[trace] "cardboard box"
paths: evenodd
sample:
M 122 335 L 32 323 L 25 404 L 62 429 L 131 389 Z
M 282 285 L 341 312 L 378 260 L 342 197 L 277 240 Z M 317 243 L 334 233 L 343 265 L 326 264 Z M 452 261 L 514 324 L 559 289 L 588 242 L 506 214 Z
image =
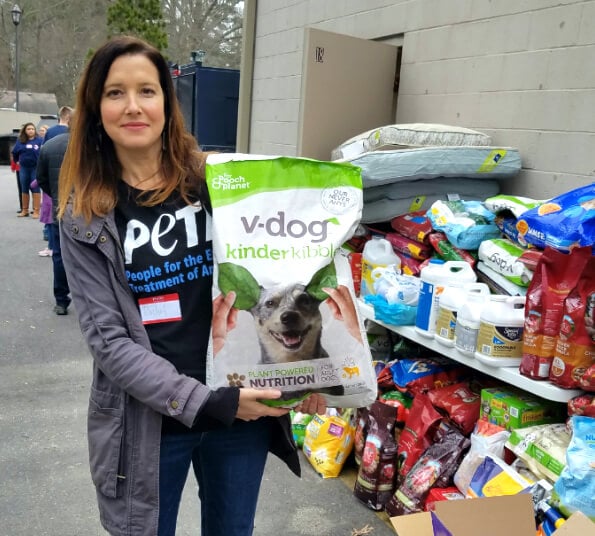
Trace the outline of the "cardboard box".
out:
M 586 516 L 580 512 L 574 512 L 563 525 L 554 532 L 553 536 L 595 536 L 595 524 Z
M 530 494 L 436 502 L 434 512 L 425 512 L 389 518 L 398 536 L 535 536 L 536 532 L 534 516 L 533 502 Z M 595 536 L 595 525 L 582 513 L 576 512 L 552 536 Z
M 511 430 L 541 424 L 563 422 L 566 409 L 563 404 L 548 401 L 522 391 L 507 387 L 481 389 L 481 411 L 480 418 Z

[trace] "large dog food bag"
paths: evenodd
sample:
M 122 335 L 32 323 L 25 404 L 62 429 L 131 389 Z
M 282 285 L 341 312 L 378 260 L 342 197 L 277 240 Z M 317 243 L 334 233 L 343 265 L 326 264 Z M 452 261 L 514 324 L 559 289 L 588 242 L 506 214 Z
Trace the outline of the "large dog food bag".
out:
M 322 393 L 330 407 L 362 407 L 372 403 L 376 396 L 376 381 L 362 320 L 357 310 L 350 265 L 340 246 L 355 233 L 362 211 L 362 182 L 359 168 L 349 164 L 324 162 L 301 158 L 259 156 L 240 154 L 218 154 L 207 157 L 206 176 L 212 205 L 214 270 L 213 275 L 213 323 L 206 379 L 211 387 L 233 386 L 280 389 L 283 393 L 282 399 L 272 404 L 291 407 L 313 392 Z M 223 300 L 233 291 L 235 297 L 230 314 Z

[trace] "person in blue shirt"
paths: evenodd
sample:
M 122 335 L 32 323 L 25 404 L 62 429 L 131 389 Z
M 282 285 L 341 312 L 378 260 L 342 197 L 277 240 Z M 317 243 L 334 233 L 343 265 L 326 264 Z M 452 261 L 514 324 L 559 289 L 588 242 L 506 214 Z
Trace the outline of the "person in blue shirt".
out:
M 59 109 L 58 116 L 58 124 L 48 128 L 42 141 L 46 142 L 55 137 L 61 134 L 68 132 L 71 118 L 72 117 L 73 109 L 68 106 L 63 106 Z
M 42 139 L 38 136 L 36 128 L 34 124 L 29 122 L 24 124 L 20 131 L 16 142 L 12 152 L 14 162 L 19 164 L 20 168 L 19 178 L 21 187 L 22 209 L 17 217 L 25 217 L 29 216 L 29 207 L 30 197 L 29 192 L 32 192 L 33 206 L 32 218 L 39 218 L 41 195 L 39 187 L 32 187 L 31 183 L 36 180 L 36 170 L 39 153 L 42 143 Z

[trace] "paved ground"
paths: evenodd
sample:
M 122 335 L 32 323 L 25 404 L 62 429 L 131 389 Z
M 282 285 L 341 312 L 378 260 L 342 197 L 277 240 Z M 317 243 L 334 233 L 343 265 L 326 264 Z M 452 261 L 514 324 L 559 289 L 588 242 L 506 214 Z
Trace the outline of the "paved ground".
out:
M 85 419 L 90 369 L 90 358 L 79 331 L 75 313 L 58 318 L 52 311 L 51 260 L 36 255 L 44 246 L 41 222 L 28 218 L 16 218 L 17 200 L 16 181 L 8 166 L 0 166 L 0 294 L 1 298 L 0 335 L 0 536 L 105 536 L 98 521 L 93 488 L 88 471 L 85 432 Z M 295 478 L 272 456 L 267 467 L 257 516 L 255 536 L 351 536 L 355 529 L 372 536 L 395 535 L 387 522 L 355 500 L 349 486 L 341 479 L 320 479 L 304 459 L 302 480 Z M 198 517 L 195 504 L 196 485 L 190 479 L 185 491 L 177 536 L 198 536 Z M 368 525 L 370 532 L 360 531 Z

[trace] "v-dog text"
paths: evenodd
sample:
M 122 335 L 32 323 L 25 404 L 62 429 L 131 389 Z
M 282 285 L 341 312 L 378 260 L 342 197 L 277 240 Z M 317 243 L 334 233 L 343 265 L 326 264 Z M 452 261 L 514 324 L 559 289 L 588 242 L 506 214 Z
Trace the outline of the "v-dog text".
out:
M 308 234 L 312 237 L 312 243 L 324 242 L 327 238 L 327 231 L 328 221 L 318 221 L 314 220 L 309 223 L 304 222 L 298 219 L 293 219 L 286 222 L 286 216 L 284 211 L 277 211 L 278 217 L 271 217 L 264 221 L 260 221 L 260 216 L 256 215 L 249 221 L 244 215 L 240 218 L 244 229 L 247 234 L 252 234 L 257 229 L 263 229 L 271 236 L 301 238 Z

